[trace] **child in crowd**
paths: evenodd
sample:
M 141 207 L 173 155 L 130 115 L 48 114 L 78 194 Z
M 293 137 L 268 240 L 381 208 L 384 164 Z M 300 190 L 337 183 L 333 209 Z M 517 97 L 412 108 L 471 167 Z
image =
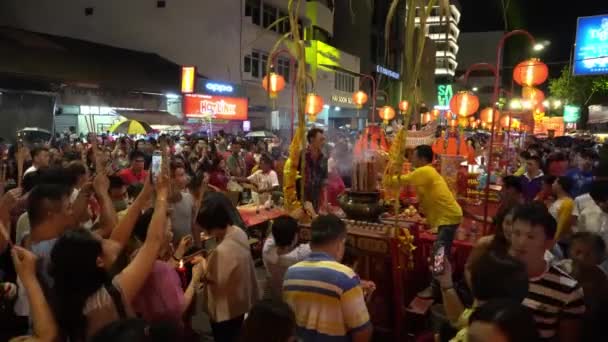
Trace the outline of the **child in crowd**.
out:
M 267 282 L 265 290 L 265 297 L 270 298 L 281 298 L 283 278 L 287 269 L 291 266 L 305 259 L 310 255 L 311 251 L 309 244 L 302 244 L 298 245 L 298 224 L 296 220 L 289 216 L 281 216 L 274 220 L 272 226 L 272 232 L 265 241 L 263 248 L 263 260 L 267 273 Z

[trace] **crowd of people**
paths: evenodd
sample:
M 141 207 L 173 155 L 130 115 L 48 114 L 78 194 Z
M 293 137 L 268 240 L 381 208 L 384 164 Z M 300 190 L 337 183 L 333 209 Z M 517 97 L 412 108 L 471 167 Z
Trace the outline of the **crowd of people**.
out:
M 360 279 L 354 268 L 356 250 L 347 244 L 347 229 L 343 220 L 332 214 L 338 195 L 348 187 L 353 142 L 347 137 L 335 138 L 328 146 L 324 132 L 315 127 L 307 133 L 307 148 L 302 152 L 304 191 L 297 191 L 305 207 L 275 219 L 261 251 L 266 280 L 261 282 L 252 256 L 251 241 L 236 205 L 275 206 L 282 202 L 282 175 L 287 156 L 287 144 L 279 139 L 253 141 L 221 134 L 212 139 L 182 136 L 139 139 L 90 135 L 86 141 L 65 137 L 50 144 L 18 145 L 3 149 L 0 208 L 0 290 L 1 340 L 24 336 L 19 339 L 42 341 L 196 341 L 205 330 L 200 318 L 208 322 L 214 341 L 372 341 L 373 329 L 367 305 L 376 288 L 373 282 Z M 453 274 L 448 255 L 456 232 L 466 213 L 432 164 L 437 160 L 430 146 L 418 146 L 410 156 L 414 171 L 400 179 L 415 188 L 427 223 L 438 230 L 437 243 L 447 250 L 443 272 L 434 272 L 430 295 L 441 301 L 447 324 L 435 337 L 441 341 L 603 341 L 604 312 L 608 304 L 608 260 L 606 252 L 608 208 L 608 181 L 601 179 L 597 153 L 593 149 L 559 148 L 533 143 L 522 152 L 512 174 L 502 176 L 501 206 L 493 222 L 494 234 L 478 240 L 468 260 L 461 285 Z M 298 221 L 304 214 L 312 217 L 310 242 L 299 243 Z

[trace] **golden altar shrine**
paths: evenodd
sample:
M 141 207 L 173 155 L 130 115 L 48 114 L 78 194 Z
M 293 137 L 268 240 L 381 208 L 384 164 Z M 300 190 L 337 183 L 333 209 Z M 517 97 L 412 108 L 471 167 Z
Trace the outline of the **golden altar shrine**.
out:
M 347 242 L 361 252 L 354 270 L 361 279 L 373 281 L 376 285 L 376 289 L 368 304 L 368 308 L 372 322 L 374 326 L 375 335 L 380 336 L 386 341 L 403 341 L 405 337 L 404 322 L 405 308 L 415 294 L 415 290 L 406 284 L 413 275 L 413 270 L 408 269 L 409 255 L 403 252 L 399 239 L 395 238 L 398 227 L 405 227 L 412 231 L 418 231 L 415 224 L 400 221 L 397 225 L 362 221 L 346 220 L 347 230 L 348 231 Z M 301 224 L 300 235 L 301 242 L 309 241 L 311 236 L 310 224 Z

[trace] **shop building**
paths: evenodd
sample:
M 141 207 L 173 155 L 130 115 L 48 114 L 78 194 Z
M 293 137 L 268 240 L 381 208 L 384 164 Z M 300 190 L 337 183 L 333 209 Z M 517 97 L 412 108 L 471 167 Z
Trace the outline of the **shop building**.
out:
M 244 89 L 248 104 L 247 115 L 251 128 L 287 128 L 291 121 L 291 83 L 296 68 L 284 53 L 271 62 L 269 54 L 276 41 L 288 30 L 287 21 L 268 29 L 274 21 L 287 14 L 287 0 L 244 0 L 212 1 L 184 0 L 179 2 L 138 0 L 91 0 L 85 5 L 67 0 L 44 1 L 30 0 L 5 0 L 0 3 L 0 24 L 32 31 L 70 37 L 113 46 L 157 54 L 179 65 L 196 66 L 199 73 L 209 79 L 240 86 Z M 333 15 L 330 2 L 323 0 L 304 1 L 297 16 L 308 48 L 314 40 L 328 43 L 333 35 Z M 319 75 L 326 78 L 317 79 L 319 93 L 330 107 L 332 95 L 345 95 L 342 79 L 347 78 L 346 83 L 359 83 L 350 76 L 341 78 L 333 72 Z M 286 86 L 273 105 L 261 85 L 269 62 L 274 63 L 275 71 L 285 76 Z M 346 70 L 359 71 L 359 65 L 345 65 Z
M 435 75 L 442 76 L 454 77 L 458 65 L 457 58 L 459 49 L 458 40 L 460 33 L 458 26 L 461 16 L 458 2 L 451 0 L 449 7 L 449 12 L 446 17 L 442 17 L 441 8 L 437 5 L 432 8 L 429 16 L 426 21 L 427 36 L 435 43 L 436 53 L 436 62 Z M 416 24 L 420 22 L 420 17 L 422 13 L 427 8 L 421 7 L 416 7 Z
M 91 124 L 95 123 L 96 132 L 104 132 L 115 122 L 126 119 L 143 120 L 153 125 L 174 125 L 182 122 L 173 109 L 177 99 L 175 95 L 178 91 L 180 67 L 156 55 L 106 46 L 80 40 L 3 27 L 0 31 L 0 49 L 2 53 L 0 67 L 0 91 L 2 95 L 0 111 L 4 120 L 0 132 L 0 137 L 13 138 L 17 130 L 26 127 L 37 127 L 59 133 L 72 129 L 77 133 L 87 133 Z
M 190 94 L 182 93 L 181 100 L 181 111 L 183 115 L 184 123 L 185 128 L 190 131 L 204 132 L 210 135 L 221 130 L 227 133 L 234 134 L 250 129 L 250 122 L 248 119 L 248 102 L 245 89 L 240 85 L 212 80 L 196 77 L 194 83 L 193 90 Z

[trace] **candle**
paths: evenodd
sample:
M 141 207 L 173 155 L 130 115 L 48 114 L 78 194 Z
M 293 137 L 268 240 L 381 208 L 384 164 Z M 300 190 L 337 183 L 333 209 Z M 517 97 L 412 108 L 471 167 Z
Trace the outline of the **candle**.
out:
M 182 284 L 182 288 L 186 289 L 187 285 L 186 272 L 186 268 L 184 267 L 184 263 L 182 258 L 179 263 L 179 266 L 177 270 Z

